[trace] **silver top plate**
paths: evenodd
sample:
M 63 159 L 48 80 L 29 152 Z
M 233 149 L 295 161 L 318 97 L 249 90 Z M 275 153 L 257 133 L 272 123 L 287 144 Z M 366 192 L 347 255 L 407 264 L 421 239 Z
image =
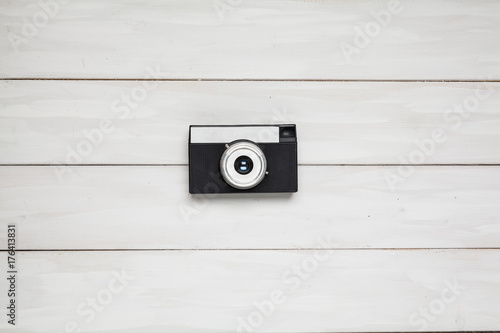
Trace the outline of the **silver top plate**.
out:
M 279 143 L 279 126 L 271 125 L 267 126 L 221 126 L 191 127 L 191 143 L 229 143 L 236 140 L 244 139 L 259 143 Z

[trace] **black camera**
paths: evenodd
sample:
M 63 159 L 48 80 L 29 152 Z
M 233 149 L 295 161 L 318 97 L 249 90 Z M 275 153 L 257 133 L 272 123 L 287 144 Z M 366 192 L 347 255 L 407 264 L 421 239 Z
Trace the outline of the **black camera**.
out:
M 228 126 L 220 125 L 207 126 L 191 125 L 189 136 L 189 190 L 190 194 L 203 193 L 236 193 L 240 192 L 259 193 L 297 192 L 298 185 L 297 154 L 297 134 L 295 125 L 246 125 Z

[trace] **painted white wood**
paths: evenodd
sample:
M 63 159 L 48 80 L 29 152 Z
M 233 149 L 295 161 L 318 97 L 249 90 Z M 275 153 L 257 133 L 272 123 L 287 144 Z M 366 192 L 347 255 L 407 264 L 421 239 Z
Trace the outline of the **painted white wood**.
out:
M 87 78 L 149 78 L 148 67 L 161 69 L 163 78 L 310 79 L 406 79 L 417 80 L 442 79 L 473 80 L 488 76 L 492 79 L 500 79 L 500 3 L 494 0 L 477 2 L 473 0 L 400 1 L 345 1 L 341 0 L 313 1 L 270 1 L 248 0 L 242 1 L 164 0 L 107 0 L 96 3 L 83 0 L 51 0 L 47 3 L 68 3 L 45 11 L 38 4 L 28 0 L 0 2 L 0 77 Z M 390 8 L 394 13 L 380 25 L 372 13 L 386 18 Z M 221 19 L 213 5 L 218 5 L 227 9 Z M 352 56 L 346 58 L 341 48 L 348 48 Z
M 265 332 L 417 331 L 421 329 L 419 309 L 426 309 L 433 320 L 427 321 L 427 330 L 491 330 L 500 329 L 500 252 L 495 250 L 480 250 L 364 251 L 178 251 L 148 252 L 39 252 L 19 253 L 18 297 L 19 315 L 17 329 L 8 329 L 4 319 L 0 322 L 1 332 L 64 332 L 66 325 L 73 323 L 84 332 L 130 333 L 135 332 L 236 332 L 241 321 L 252 317 L 258 323 L 258 311 L 254 303 L 270 302 L 272 292 L 283 291 L 280 301 L 255 330 Z M 93 311 L 95 317 L 91 319 L 89 300 L 93 298 L 101 312 Z M 121 283 L 115 277 L 116 272 L 130 278 Z M 4 251 L 0 256 L 4 263 L 6 258 Z M 4 287 L 7 280 L 1 279 L 0 284 Z M 454 294 L 449 285 L 456 286 Z M 79 308 L 83 316 L 77 314 Z M 292 272 L 294 266 L 299 270 Z
M 305 166 L 299 168 L 299 192 L 292 195 L 244 195 L 194 196 L 188 194 L 188 171 L 186 166 L 158 167 L 93 167 L 0 167 L 0 236 L 4 244 L 7 223 L 16 223 L 19 227 L 19 248 L 26 249 L 252 249 L 308 248 L 313 246 L 318 236 L 329 234 L 333 236 L 336 248 L 425 248 L 500 247 L 500 167 L 417 167 L 411 177 L 391 190 L 385 178 L 387 172 L 398 173 L 397 167 L 325 167 Z M 62 174 L 61 183 L 57 174 Z
M 394 83 L 342 82 L 160 82 L 141 96 L 144 82 L 98 81 L 2 81 L 0 92 L 0 164 L 38 163 L 43 164 L 187 164 L 188 127 L 192 124 L 249 124 L 296 123 L 298 127 L 299 149 L 299 162 L 303 164 L 359 164 L 458 163 L 500 163 L 500 83 Z M 428 148 L 419 148 L 416 142 L 428 142 L 436 129 L 443 130 L 446 142 L 436 143 L 433 152 Z M 101 132 L 103 119 L 109 119 L 111 131 Z M 412 155 L 423 149 L 428 150 L 423 161 Z M 121 98 L 128 95 L 140 97 L 129 101 L 131 108 Z M 454 111 L 455 106 L 463 111 Z
M 137 79 L 194 79 L 189 81 L 106 81 L 56 80 L 0 81 L 0 164 L 121 164 L 125 166 L 0 166 L 0 244 L 6 244 L 6 225 L 16 223 L 18 248 L 37 250 L 18 253 L 18 326 L 11 330 L 3 313 L 0 332 L 151 332 L 236 332 L 242 320 L 259 319 L 255 302 L 265 303 L 276 289 L 284 292 L 286 300 L 257 327 L 239 331 L 294 332 L 455 330 L 500 330 L 500 284 L 500 166 L 399 166 L 403 164 L 500 164 L 500 83 L 483 82 L 500 79 L 500 2 L 492 0 L 380 1 L 371 0 L 349 1 L 105 0 L 100 2 L 51 0 L 40 1 L 0 1 L 0 78 Z M 297 123 L 299 139 L 300 183 L 297 195 L 190 196 L 187 192 L 187 137 L 189 124 L 240 124 L 245 123 Z M 343 52 L 360 40 L 358 29 L 377 28 L 374 12 L 386 20 L 391 9 L 390 22 L 369 37 L 348 60 Z M 110 282 L 121 272 L 134 277 L 121 292 L 110 292 Z M 99 312 L 80 307 L 93 298 L 102 299 L 112 297 Z M 395 164 L 391 166 L 332 167 L 320 164 Z M 305 277 L 292 279 L 291 271 L 303 266 L 309 269 Z M 406 82 L 417 80 L 484 81 L 480 82 Z M 424 321 L 419 311 L 429 308 L 432 320 Z M 126 166 L 130 164 L 182 164 L 175 166 Z M 68 150 L 86 149 L 88 153 L 68 156 Z M 429 139 L 438 140 L 440 130 L 447 140 L 429 145 Z M 12 46 L 12 38 L 24 38 L 16 51 Z M 448 287 L 456 283 L 464 288 L 453 294 Z M 386 176 L 399 177 L 392 190 Z M 0 287 L 5 298 L 7 279 L 1 278 Z M 85 251 L 96 249 L 128 249 L 132 251 Z M 222 18 L 213 6 L 225 9 Z M 6 252 L 1 252 L 0 260 L 6 263 Z M 87 322 L 89 312 L 97 316 Z

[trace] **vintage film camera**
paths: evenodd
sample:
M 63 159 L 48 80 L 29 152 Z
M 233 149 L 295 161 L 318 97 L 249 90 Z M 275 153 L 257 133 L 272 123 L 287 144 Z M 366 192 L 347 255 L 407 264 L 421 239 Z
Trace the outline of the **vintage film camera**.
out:
M 191 125 L 189 135 L 189 190 L 190 194 L 205 193 L 266 193 L 297 192 L 298 187 L 297 152 L 297 133 L 295 125 L 238 125 L 234 126 L 222 125 L 203 126 L 199 125 Z

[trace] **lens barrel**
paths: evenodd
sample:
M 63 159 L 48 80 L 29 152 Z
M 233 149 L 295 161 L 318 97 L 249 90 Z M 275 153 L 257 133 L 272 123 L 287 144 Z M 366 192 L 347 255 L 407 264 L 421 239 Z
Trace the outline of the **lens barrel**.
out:
M 258 185 L 265 177 L 267 168 L 267 161 L 263 152 L 256 144 L 250 141 L 238 141 L 229 146 L 224 152 L 221 157 L 220 164 L 220 169 L 223 179 L 232 187 L 243 190 L 252 188 Z

